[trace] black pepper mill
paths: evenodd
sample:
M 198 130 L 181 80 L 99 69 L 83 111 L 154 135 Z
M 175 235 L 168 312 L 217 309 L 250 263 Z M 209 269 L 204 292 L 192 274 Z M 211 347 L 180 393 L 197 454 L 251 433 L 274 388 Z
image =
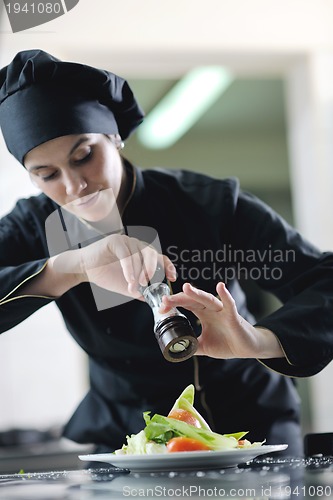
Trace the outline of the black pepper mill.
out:
M 191 324 L 184 314 L 179 312 L 177 308 L 172 308 L 167 314 L 160 314 L 159 309 L 162 304 L 162 298 L 166 295 L 170 295 L 170 287 L 165 283 L 154 283 L 140 290 L 146 302 L 152 309 L 154 316 L 154 328 L 155 336 L 165 359 L 171 362 L 178 362 L 186 360 L 193 356 L 197 349 L 197 339 Z

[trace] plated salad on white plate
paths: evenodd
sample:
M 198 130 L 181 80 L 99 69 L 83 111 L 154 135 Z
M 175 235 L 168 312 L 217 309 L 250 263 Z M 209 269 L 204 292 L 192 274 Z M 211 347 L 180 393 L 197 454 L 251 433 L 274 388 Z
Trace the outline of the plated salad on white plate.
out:
M 251 460 L 260 455 L 285 450 L 288 444 L 266 446 L 263 442 L 251 442 L 245 438 L 247 431 L 230 434 L 219 434 L 212 431 L 207 423 L 193 405 L 194 399 L 194 386 L 189 384 L 178 398 L 167 416 L 156 414 L 151 417 L 149 411 L 143 413 L 143 417 L 146 425 L 140 432 L 126 437 L 126 441 L 121 448 L 112 453 L 81 455 L 80 459 L 89 461 L 106 462 L 114 466 L 129 469 L 133 472 L 151 472 L 179 470 L 213 469 L 233 466 Z
M 193 407 L 195 390 L 193 385 L 189 385 L 181 394 L 175 403 L 167 416 L 156 414 L 151 417 L 149 411 L 143 413 L 143 417 L 146 425 L 143 430 L 138 433 L 127 437 L 127 442 L 123 445 L 121 449 L 115 451 L 115 455 L 140 455 L 195 451 L 224 451 L 239 448 L 260 447 L 264 442 L 256 442 L 252 443 L 244 438 L 247 433 L 247 431 L 230 434 L 219 434 L 212 431 L 207 423 L 197 410 Z

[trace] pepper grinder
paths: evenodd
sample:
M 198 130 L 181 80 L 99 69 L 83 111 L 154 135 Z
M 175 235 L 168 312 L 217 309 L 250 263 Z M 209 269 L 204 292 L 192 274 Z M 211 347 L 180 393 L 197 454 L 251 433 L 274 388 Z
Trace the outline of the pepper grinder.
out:
M 187 360 L 194 355 L 197 349 L 197 339 L 191 324 L 185 315 L 181 313 L 177 308 L 173 308 L 167 313 L 160 313 L 159 309 L 162 304 L 162 300 L 163 296 L 170 295 L 170 288 L 166 283 L 161 282 L 151 284 L 144 288 L 141 286 L 141 292 L 146 302 L 152 309 L 154 316 L 154 332 L 160 348 L 165 359 L 171 362 L 178 362 Z

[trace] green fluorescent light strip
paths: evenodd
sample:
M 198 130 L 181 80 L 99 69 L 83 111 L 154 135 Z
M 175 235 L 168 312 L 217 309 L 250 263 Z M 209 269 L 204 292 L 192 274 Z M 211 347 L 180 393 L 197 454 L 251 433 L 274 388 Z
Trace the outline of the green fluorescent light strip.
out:
M 228 87 L 234 78 L 229 71 L 222 67 L 217 66 L 195 68 L 184 76 L 156 106 L 147 116 L 137 132 L 139 141 L 145 146 L 151 149 L 156 149 L 167 148 L 173 144 L 193 126 L 196 122 Z

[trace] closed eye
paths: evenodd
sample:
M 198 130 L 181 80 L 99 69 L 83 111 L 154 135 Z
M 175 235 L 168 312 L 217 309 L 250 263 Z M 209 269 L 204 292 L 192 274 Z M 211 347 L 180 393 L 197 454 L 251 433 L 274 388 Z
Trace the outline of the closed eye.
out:
M 49 181 L 51 180 L 55 178 L 55 176 L 56 178 L 58 174 L 57 172 L 53 172 L 53 173 L 47 176 L 38 176 L 45 182 Z
M 85 163 L 90 160 L 93 155 L 93 148 L 91 147 L 89 147 L 88 153 L 83 156 L 83 157 L 76 159 L 74 159 L 72 160 L 75 165 L 79 165 Z

